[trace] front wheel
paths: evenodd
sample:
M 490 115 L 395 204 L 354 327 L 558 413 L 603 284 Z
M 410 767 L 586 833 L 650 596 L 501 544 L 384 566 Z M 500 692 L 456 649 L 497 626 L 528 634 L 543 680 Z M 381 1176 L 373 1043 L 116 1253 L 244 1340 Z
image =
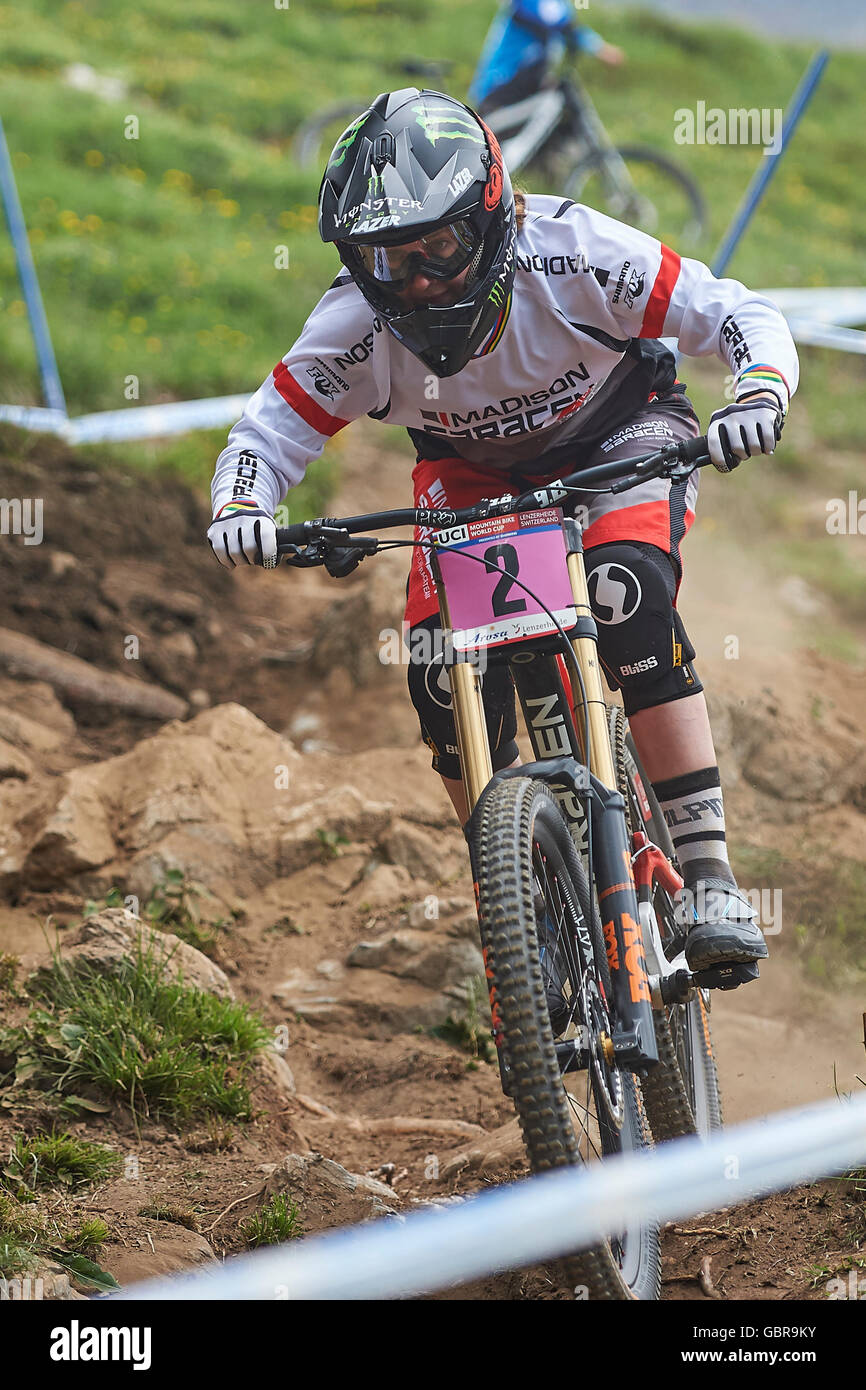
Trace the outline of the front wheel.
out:
M 707 210 L 703 196 L 694 180 L 673 161 L 645 147 L 623 147 L 615 150 L 598 149 L 578 163 L 564 182 L 563 190 L 567 197 L 586 204 L 677 246 L 695 245 L 707 229 Z
M 477 877 L 479 918 L 496 1041 L 505 1088 L 515 1104 L 532 1172 L 599 1161 L 608 1155 L 645 1149 L 650 1139 L 636 1078 L 612 1065 L 609 973 L 598 914 L 591 902 L 586 875 L 561 812 L 545 784 L 518 776 L 489 784 L 473 816 L 472 861 Z M 621 1231 L 599 1245 L 562 1261 L 567 1283 L 587 1298 L 655 1300 L 660 1289 L 660 1263 L 657 1227 L 624 1210 Z

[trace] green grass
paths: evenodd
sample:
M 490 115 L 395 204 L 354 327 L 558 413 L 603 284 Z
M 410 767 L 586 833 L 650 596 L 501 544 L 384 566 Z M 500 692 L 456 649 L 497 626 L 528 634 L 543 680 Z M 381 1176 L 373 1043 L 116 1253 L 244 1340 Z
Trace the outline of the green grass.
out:
M 10 953 L 0 952 L 0 995 L 15 996 L 17 992 L 16 987 L 16 976 L 20 961 L 19 957 Z
M 290 137 L 305 116 L 336 99 L 357 100 L 359 109 L 379 91 L 406 84 L 399 60 L 418 55 L 455 62 L 444 86 L 464 96 L 494 5 L 451 0 L 331 0 L 316 6 L 244 5 L 242 16 L 233 0 L 183 5 L 154 0 L 132 10 L 120 0 L 73 0 L 59 8 L 52 0 L 0 6 L 2 111 L 67 392 L 73 409 L 123 408 L 125 376 L 138 375 L 142 401 L 239 391 L 256 386 L 292 341 L 337 267 L 334 251 L 320 244 L 314 227 L 318 172 L 299 172 L 290 155 Z M 648 143 L 679 157 L 711 197 L 713 228 L 705 252 L 717 240 L 761 155 L 751 147 L 674 145 L 674 112 L 685 105 L 785 106 L 805 65 L 806 49 L 715 26 L 687 27 L 645 13 L 605 13 L 602 30 L 625 48 L 629 63 L 615 71 L 587 61 L 582 70 L 614 138 Z M 837 53 L 755 224 L 736 257 L 731 272 L 756 283 L 857 283 L 866 241 L 866 191 L 849 176 L 860 154 L 859 132 L 852 121 L 866 74 L 866 55 Z M 0 238 L 4 383 L 10 399 L 35 399 L 37 383 L 9 245 Z M 81 60 L 128 83 L 128 95 L 114 102 L 68 88 L 61 79 L 65 65 Z M 274 268 L 274 247 L 289 245 L 289 269 Z M 130 114 L 138 118 L 138 139 L 125 139 Z
M 299 1207 L 284 1193 L 278 1193 L 271 1197 L 263 1207 L 241 1223 L 240 1228 L 249 1249 L 253 1249 L 261 1246 L 278 1244 L 296 1238 L 302 1234 L 299 1217 Z
M 449 1015 L 442 1023 L 429 1029 L 430 1034 L 469 1054 L 472 1063 L 480 1061 L 491 1063 L 496 1059 L 495 1047 L 492 1040 L 486 996 L 482 982 L 475 977 L 468 977 L 466 984 L 466 996 L 463 1010 Z
M 34 982 L 31 991 L 37 1001 L 21 1029 L 7 1031 L 3 1048 L 17 1056 L 15 1081 L 51 1093 L 69 1109 L 105 1110 L 104 1100 L 122 1102 L 139 1122 L 147 1115 L 180 1124 L 217 1116 L 238 1120 L 252 1118 L 247 1072 L 251 1058 L 270 1041 L 266 1027 L 248 1007 L 166 980 L 161 964 L 152 954 L 142 952 L 113 976 L 83 967 L 72 972 L 59 959 Z
M 42 1264 L 47 1263 L 61 1267 L 79 1284 L 90 1291 L 106 1292 L 119 1287 L 116 1280 L 96 1263 L 93 1257 L 109 1234 L 107 1225 L 99 1218 L 90 1218 L 71 1225 L 67 1215 L 55 1207 L 49 1208 L 31 1203 L 23 1205 L 0 1189 L 0 1276 L 7 1278 L 31 1274 Z
M 106 1180 L 122 1167 L 122 1157 L 107 1146 L 76 1138 L 67 1133 L 54 1134 L 40 1134 L 28 1139 L 23 1133 L 16 1135 L 8 1158 L 0 1173 L 0 1184 L 16 1192 L 25 1189 L 31 1192 L 39 1188 L 81 1188 Z

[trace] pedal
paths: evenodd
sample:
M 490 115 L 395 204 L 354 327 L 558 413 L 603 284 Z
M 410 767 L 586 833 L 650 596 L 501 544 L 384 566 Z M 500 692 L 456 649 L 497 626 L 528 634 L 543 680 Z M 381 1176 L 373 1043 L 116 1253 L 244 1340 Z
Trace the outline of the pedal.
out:
M 758 962 L 726 962 L 692 974 L 692 982 L 698 989 L 711 989 L 730 990 L 759 978 Z

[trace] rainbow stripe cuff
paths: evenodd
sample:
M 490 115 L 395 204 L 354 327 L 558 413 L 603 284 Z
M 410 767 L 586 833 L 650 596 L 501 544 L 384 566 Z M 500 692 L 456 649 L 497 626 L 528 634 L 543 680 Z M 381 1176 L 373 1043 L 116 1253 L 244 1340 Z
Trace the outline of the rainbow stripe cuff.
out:
M 231 515 L 239 512 L 258 511 L 266 511 L 255 499 L 235 499 L 224 504 L 212 519 L 216 520 L 223 515 Z
M 749 367 L 742 372 L 737 381 L 735 391 L 735 399 L 739 400 L 747 394 L 762 390 L 771 390 L 779 397 L 783 412 L 787 412 L 790 394 L 787 382 L 782 373 L 770 365 L 758 363 Z

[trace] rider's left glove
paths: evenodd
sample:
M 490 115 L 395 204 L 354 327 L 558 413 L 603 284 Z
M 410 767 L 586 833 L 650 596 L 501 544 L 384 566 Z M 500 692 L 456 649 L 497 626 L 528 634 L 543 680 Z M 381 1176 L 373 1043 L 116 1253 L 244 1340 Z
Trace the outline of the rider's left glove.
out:
M 781 435 L 784 419 L 781 405 L 776 402 L 775 396 L 755 396 L 738 401 L 717 411 L 712 415 L 707 432 L 708 450 L 711 461 L 720 472 L 731 472 L 744 459 L 758 453 L 772 454 Z
M 273 517 L 254 502 L 230 502 L 221 508 L 208 529 L 207 536 L 214 554 L 221 565 L 233 568 L 239 563 L 275 568 L 277 563 L 277 546 L 276 527 Z

